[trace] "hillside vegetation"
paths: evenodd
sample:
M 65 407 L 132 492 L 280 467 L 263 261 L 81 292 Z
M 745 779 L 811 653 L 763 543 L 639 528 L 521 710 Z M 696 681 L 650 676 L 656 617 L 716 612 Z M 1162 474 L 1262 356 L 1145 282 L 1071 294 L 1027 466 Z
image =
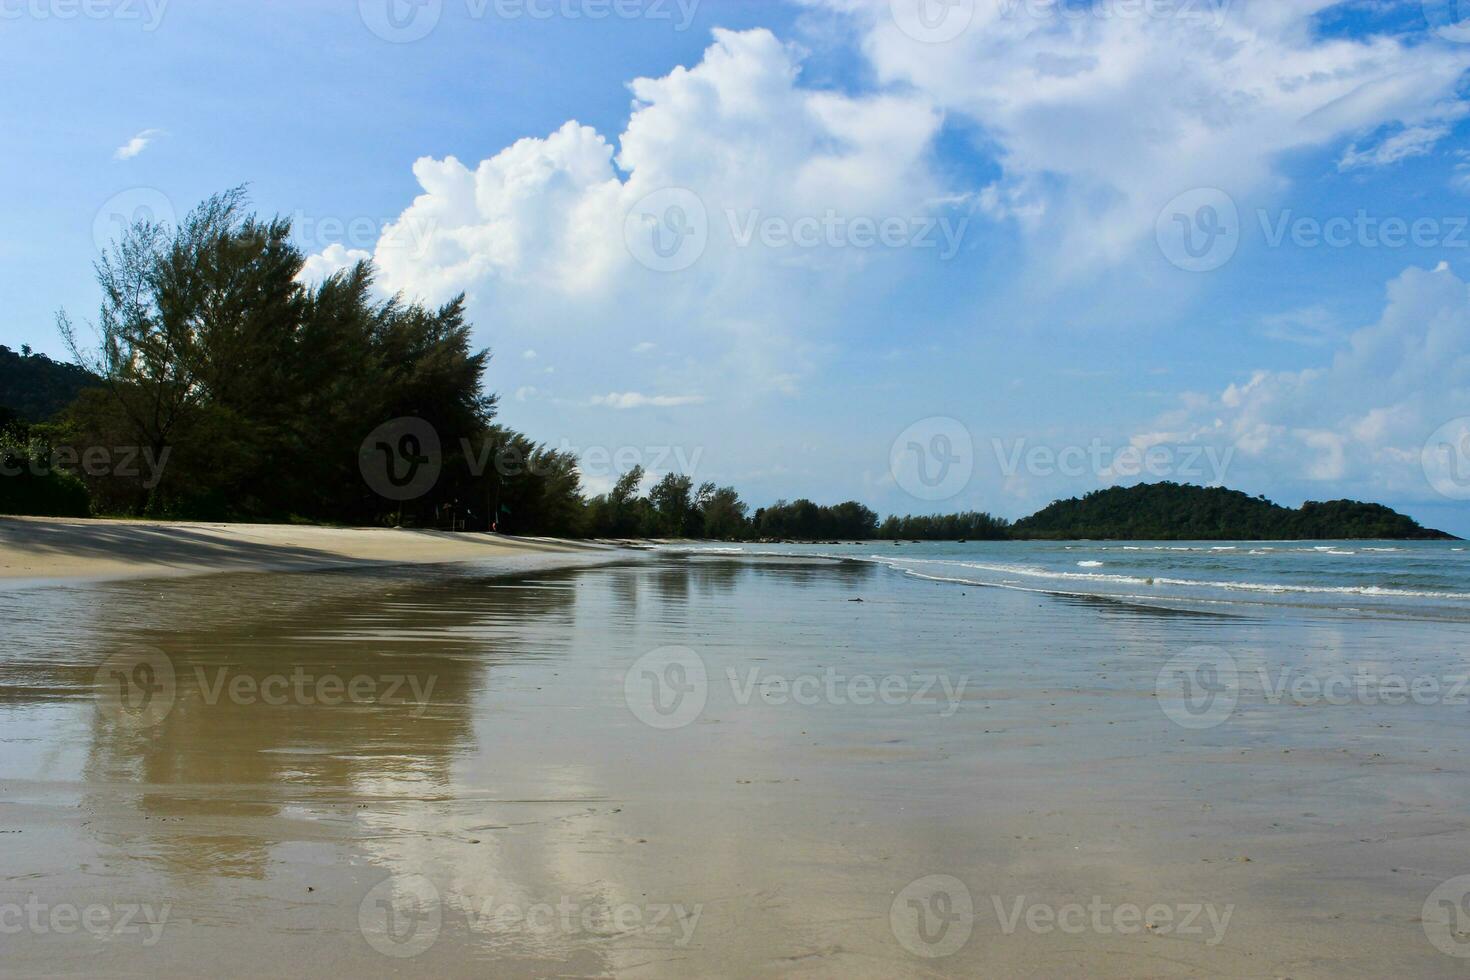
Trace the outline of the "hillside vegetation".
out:
M 76 365 L 55 361 L 42 354 L 33 354 L 27 349 L 17 352 L 0 344 L 0 417 L 21 419 L 26 422 L 40 422 L 48 420 L 72 404 L 83 390 L 101 385 L 102 380 Z
M 1266 499 L 1224 488 L 1210 488 L 1166 482 L 1100 490 L 1082 497 L 1059 501 L 1011 526 L 1012 537 L 1046 539 L 1229 540 L 1296 539 L 1445 539 L 1453 536 L 1420 526 L 1416 521 L 1379 504 L 1342 500 L 1306 503 L 1299 509 L 1284 508 Z

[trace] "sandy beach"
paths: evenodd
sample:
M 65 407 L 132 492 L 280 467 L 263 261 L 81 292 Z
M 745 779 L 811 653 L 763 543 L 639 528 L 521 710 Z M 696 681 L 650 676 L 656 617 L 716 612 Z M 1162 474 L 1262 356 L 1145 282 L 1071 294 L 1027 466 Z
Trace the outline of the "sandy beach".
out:
M 0 665 L 0 975 L 242 975 L 647 976 L 1458 976 L 1466 941 L 1436 918 L 1440 890 L 1465 880 L 1466 717 L 1457 700 L 1400 704 L 1318 698 L 1293 685 L 1285 699 L 1243 682 L 1228 714 L 1197 719 L 1160 700 L 1160 668 L 1201 642 L 1232 653 L 1245 676 L 1347 671 L 1385 661 L 1403 675 L 1448 678 L 1462 673 L 1467 625 L 1260 606 L 1232 614 L 939 582 L 868 564 L 799 557 L 749 560 L 593 551 L 526 558 L 600 564 L 506 574 L 504 560 L 90 582 L 0 591 L 12 638 Z
M 291 571 L 384 564 L 429 564 L 608 551 L 607 546 L 550 539 L 519 538 L 483 533 L 453 533 L 421 529 L 343 528 L 297 525 L 166 522 L 123 520 L 2 517 L 0 521 L 0 580 L 48 582 L 190 575 L 229 571 Z

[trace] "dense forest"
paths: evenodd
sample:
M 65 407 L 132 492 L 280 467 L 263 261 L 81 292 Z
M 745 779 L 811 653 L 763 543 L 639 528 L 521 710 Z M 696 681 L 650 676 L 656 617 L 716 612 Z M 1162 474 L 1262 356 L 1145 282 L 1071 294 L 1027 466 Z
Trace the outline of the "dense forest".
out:
M 653 481 L 637 466 L 604 495 L 584 496 L 577 459 L 496 423 L 497 398 L 483 387 L 491 353 L 473 348 L 462 296 L 436 308 L 375 296 L 373 264 L 365 260 L 312 286 L 300 280 L 306 257 L 291 240 L 291 222 L 251 215 L 242 189 L 210 197 L 175 227 L 138 222 L 95 265 L 104 300 L 95 320 L 80 330 L 64 312 L 57 319 L 76 365 L 0 348 L 0 513 L 415 526 L 574 537 L 748 540 L 1002 540 L 1020 538 L 1321 538 L 1438 536 L 1383 506 L 1343 501 L 1310 504 L 1295 511 L 1234 491 L 1167 484 L 1111 489 L 1055 504 L 1016 524 L 982 513 L 886 518 L 854 500 L 827 507 L 802 498 L 751 511 L 736 490 L 671 472 Z
M 55 361 L 24 346 L 18 353 L 0 344 L 0 407 L 0 425 L 16 419 L 29 423 L 45 421 L 69 406 L 84 389 L 101 385 L 100 379 L 76 365 Z
M 1238 491 L 1165 482 L 1099 490 L 1085 496 L 1057 502 L 1013 525 L 1013 537 L 1043 539 L 1223 540 L 1421 538 L 1447 538 L 1452 536 L 1421 527 L 1417 522 L 1382 505 L 1351 501 L 1309 502 L 1296 511 Z

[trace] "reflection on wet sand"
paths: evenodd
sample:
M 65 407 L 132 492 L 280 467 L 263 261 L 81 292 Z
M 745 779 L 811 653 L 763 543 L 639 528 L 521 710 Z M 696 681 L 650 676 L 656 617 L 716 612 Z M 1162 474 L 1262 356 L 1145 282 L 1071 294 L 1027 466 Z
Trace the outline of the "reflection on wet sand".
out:
M 1246 707 L 1234 723 L 1193 735 L 1169 723 L 1153 699 L 1158 665 L 1190 643 L 1228 644 L 1246 662 L 1359 663 L 1395 631 L 1396 663 L 1430 669 L 1447 663 L 1446 633 L 1411 634 L 1406 625 L 1132 613 L 1127 606 L 919 582 L 866 563 L 666 559 L 505 579 L 452 570 L 237 576 L 0 594 L 18 638 L 0 661 L 0 907 L 36 896 L 53 903 L 144 901 L 172 909 L 159 942 L 30 931 L 7 939 L 7 965 L 21 972 L 130 971 L 295 975 L 343 971 L 380 976 L 405 967 L 450 975 L 647 974 L 910 976 L 1015 972 L 1028 964 L 1051 974 L 1328 973 L 1345 950 L 1358 964 L 1452 973 L 1414 921 L 1426 880 L 1378 868 L 1381 852 L 1357 841 L 1393 838 L 1393 868 L 1432 868 L 1444 841 L 1464 842 L 1463 717 Z M 1007 932 L 992 907 L 1075 898 L 1233 907 L 1229 930 L 1214 944 L 1181 935 Z M 930 960 L 894 922 L 895 895 L 935 873 L 962 880 L 973 893 L 975 937 L 948 957 Z M 688 647 L 707 668 L 707 702 L 688 724 L 661 730 L 632 707 L 625 681 L 645 653 Z M 93 697 L 98 664 L 130 648 L 159 651 L 173 668 L 172 701 L 158 723 L 140 727 Z M 1330 896 L 1332 912 L 1283 924 L 1311 895 Z

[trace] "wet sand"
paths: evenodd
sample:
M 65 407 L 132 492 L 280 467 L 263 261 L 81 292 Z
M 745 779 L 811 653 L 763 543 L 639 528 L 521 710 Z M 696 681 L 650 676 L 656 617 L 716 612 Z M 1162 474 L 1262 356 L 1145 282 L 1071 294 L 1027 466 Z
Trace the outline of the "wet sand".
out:
M 1463 666 L 1464 626 L 1318 617 L 1209 615 L 923 582 L 868 565 L 659 559 L 503 578 L 467 566 L 114 582 L 0 593 L 13 638 L 0 662 L 0 923 L 5 975 L 714 976 L 1460 976 L 1468 961 L 1438 950 L 1423 927 L 1425 900 L 1441 881 L 1470 872 L 1469 718 L 1465 707 L 1269 703 L 1247 690 L 1229 720 L 1204 730 L 1181 726 L 1158 703 L 1159 668 L 1181 649 L 1207 642 L 1270 666 L 1391 660 L 1407 671 L 1447 672 Z M 94 930 L 73 925 L 66 908 L 93 912 Z
M 314 526 L 4 517 L 0 519 L 0 581 L 22 579 L 41 583 L 80 579 L 90 580 L 187 575 L 223 571 L 300 570 L 375 564 L 411 564 L 482 560 L 524 555 L 570 553 L 604 548 L 595 544 L 487 534 L 451 533 L 420 529 L 334 528 Z

